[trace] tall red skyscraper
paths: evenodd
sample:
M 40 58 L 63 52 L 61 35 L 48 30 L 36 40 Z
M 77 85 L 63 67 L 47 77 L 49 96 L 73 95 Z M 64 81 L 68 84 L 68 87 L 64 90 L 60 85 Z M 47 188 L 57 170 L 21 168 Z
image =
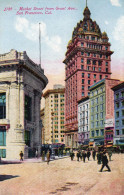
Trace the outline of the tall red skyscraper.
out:
M 90 15 L 91 15 L 89 8 L 86 6 L 83 13 L 84 17 L 77 25 L 74 29 L 72 34 L 72 38 L 69 42 L 67 46 L 67 50 L 66 55 L 64 62 L 66 66 L 65 73 L 66 73 L 65 84 L 65 138 L 66 146 L 77 147 L 78 138 L 77 134 L 78 130 L 77 111 L 77 101 L 81 99 L 84 96 L 89 96 L 89 90 L 90 86 L 102 79 L 111 77 L 111 55 L 114 53 L 110 49 L 111 43 L 110 45 L 108 37 L 105 31 L 102 33 L 97 23 L 91 19 Z

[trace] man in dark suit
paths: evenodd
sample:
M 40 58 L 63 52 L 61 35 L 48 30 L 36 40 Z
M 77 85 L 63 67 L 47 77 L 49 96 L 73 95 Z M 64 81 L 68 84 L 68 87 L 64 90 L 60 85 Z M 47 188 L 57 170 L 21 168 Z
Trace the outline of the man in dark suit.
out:
M 103 152 L 102 159 L 102 166 L 99 172 L 103 172 L 102 171 L 105 166 L 107 167 L 109 172 L 111 171 L 109 166 L 108 165 L 108 160 L 105 152 Z

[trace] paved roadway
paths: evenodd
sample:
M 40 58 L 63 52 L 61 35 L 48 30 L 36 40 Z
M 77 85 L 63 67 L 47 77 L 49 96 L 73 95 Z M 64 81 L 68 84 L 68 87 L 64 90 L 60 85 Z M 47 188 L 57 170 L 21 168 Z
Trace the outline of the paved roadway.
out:
M 14 164 L 0 164 L 0 195 L 49 195 L 53 194 L 58 195 L 124 195 L 124 154 L 113 154 L 112 160 L 109 164 L 112 171 L 110 172 L 105 171 L 101 173 L 99 170 L 102 165 L 97 165 L 97 162 L 92 160 L 92 157 L 89 162 L 86 159 L 86 163 L 76 161 L 76 157 L 73 162 L 68 158 L 58 159 L 60 160 L 51 161 L 49 165 L 45 162 L 41 162 L 41 160 L 36 160 L 33 162 L 27 161 L 21 164 L 17 162 Z

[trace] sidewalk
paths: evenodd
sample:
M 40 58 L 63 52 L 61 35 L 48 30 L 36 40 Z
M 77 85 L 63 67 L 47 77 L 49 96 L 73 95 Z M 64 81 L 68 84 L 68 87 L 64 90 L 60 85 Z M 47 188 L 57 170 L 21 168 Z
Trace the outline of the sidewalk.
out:
M 22 161 L 18 160 L 20 159 L 14 160 L 4 160 L 2 159 L 0 164 L 13 164 L 28 163 L 40 163 L 47 162 L 47 158 L 45 156 L 45 161 L 42 161 L 42 157 L 37 158 L 35 157 L 36 158 L 31 158 L 25 159 Z M 51 157 L 50 160 L 51 161 L 57 160 L 65 158 L 68 158 L 70 156 L 58 156 L 60 157 L 56 156 L 55 157 Z

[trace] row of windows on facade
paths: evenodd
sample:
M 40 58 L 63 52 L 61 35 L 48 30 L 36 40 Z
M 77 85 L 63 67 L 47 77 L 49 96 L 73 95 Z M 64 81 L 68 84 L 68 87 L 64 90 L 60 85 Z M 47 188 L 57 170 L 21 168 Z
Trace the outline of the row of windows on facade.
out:
M 118 107 L 123 107 L 124 105 L 124 99 L 123 101 L 119 102 L 116 103 L 116 109 L 120 108 Z
M 104 124 L 104 120 L 99 120 L 101 121 L 91 122 L 91 128 L 95 128 L 99 126 L 103 126 Z
M 96 90 L 91 92 L 91 97 L 95 96 L 105 91 L 105 87 L 102 87 Z
M 83 77 L 88 78 L 92 78 L 92 76 L 95 80 L 97 78 L 97 74 L 84 73 L 82 73 L 82 78 L 85 78 Z M 100 80 L 102 79 L 102 75 L 98 75 Z
M 118 110 L 116 113 L 116 118 L 123 117 L 124 115 L 124 110 L 120 110 L 120 113 Z
M 116 135 L 124 135 L 124 129 L 120 130 L 116 130 Z
M 100 136 L 104 136 L 104 129 L 100 129 L 102 130 L 91 131 L 91 137 L 94 137 L 97 136 L 95 137 Z
M 59 118 L 58 117 L 54 117 L 54 120 L 59 120 Z M 65 119 L 63 118 L 65 117 L 60 117 L 61 120 Z
M 97 65 L 102 66 L 103 65 L 103 61 L 95 60 L 87 59 L 87 64 L 89 65 L 93 64 L 91 65 Z M 84 63 L 84 59 L 82 57 L 81 59 L 81 63 Z M 108 66 L 108 62 L 105 62 L 105 65 Z M 108 56 L 106 56 L 106 59 L 108 59 Z
M 91 113 L 98 112 L 101 110 L 103 110 L 104 106 L 104 104 L 101 104 L 94 107 L 91 107 Z
M 55 121 L 54 124 L 59 124 L 59 122 L 57 121 Z M 60 124 L 64 124 L 64 121 L 60 121 Z M 53 122 L 50 123 L 53 124 Z
M 58 98 L 60 95 L 60 98 L 63 98 L 64 96 L 64 94 L 55 94 L 54 96 L 52 95 L 51 94 L 51 98 L 55 97 L 53 98 Z
M 88 57 L 93 57 L 98 59 L 98 58 L 102 59 L 103 58 L 108 59 L 108 55 L 99 54 L 87 52 L 88 53 L 84 53 L 82 50 L 81 55 L 84 56 L 84 55 Z M 109 57 L 110 57 L 110 56 L 109 55 Z
M 60 114 L 57 112 L 53 112 L 55 113 L 53 114 L 58 116 Z M 64 115 L 64 112 L 61 112 L 60 115 Z M 52 112 L 52 111 L 51 110 L 51 112 Z
M 25 118 L 26 120 L 31 121 L 32 119 L 32 101 L 31 97 L 30 97 L 26 95 L 25 96 L 25 106 L 24 104 Z M 0 119 L 2 119 L 6 118 L 6 93 L 0 93 Z
M 59 137 L 59 135 L 54 135 L 55 138 L 59 138 Z M 60 137 L 64 137 L 64 135 L 61 135 Z M 53 136 L 50 137 L 53 138 Z
M 124 126 L 124 119 L 120 120 L 117 120 L 115 123 L 116 128 L 117 127 L 121 125 Z
M 92 71 L 97 71 L 101 72 L 102 68 L 101 70 L 101 67 L 99 68 L 87 66 L 87 69 L 85 70 L 89 71 L 94 70 Z M 84 65 L 81 65 L 81 70 L 84 70 Z M 105 72 L 109 73 L 108 72 L 108 68 L 105 68 Z M 105 77 L 106 78 L 108 78 L 107 74 Z M 102 80 L 102 77 L 101 78 Z
M 54 128 L 54 129 L 58 129 L 59 127 L 55 125 Z M 60 126 L 60 129 L 64 129 L 65 127 L 64 126 Z M 51 128 L 52 128 L 52 127 L 51 126 Z
M 55 129 L 54 133 L 59 133 L 59 131 L 56 131 Z M 65 131 L 60 131 L 60 134 L 61 133 L 65 133 Z M 53 131 L 50 132 L 53 133 Z
M 98 104 L 100 102 L 104 100 L 104 95 L 100 95 L 102 96 L 96 98 L 96 99 L 91 100 L 91 106 L 95 105 L 93 104 Z
M 51 104 L 51 107 L 55 106 L 53 107 L 59 107 L 59 104 L 53 104 L 55 105 Z M 64 105 L 65 104 L 60 104 L 60 107 L 63 107 Z
M 51 142 L 58 143 L 60 141 L 57 139 L 53 140 L 51 140 Z M 61 142 L 64 142 L 64 139 L 61 139 Z
M 103 50 L 103 49 L 107 51 L 108 50 L 108 46 L 103 47 L 103 46 L 99 44 L 95 44 L 87 43 L 87 45 L 83 42 L 81 42 L 81 47 L 83 47 L 87 46 L 89 48 L 94 49 Z M 88 40 L 88 39 L 87 38 L 87 40 Z
M 81 119 L 79 124 L 80 126 L 83 125 L 88 125 L 88 121 L 90 121 L 88 119 L 84 120 L 86 119 Z
M 122 97 L 123 99 L 124 95 L 124 91 L 123 91 L 119 93 L 116 93 L 115 95 L 116 99 L 117 99 Z
M 89 105 L 87 104 L 80 107 L 80 112 L 85 110 L 86 109 L 90 108 L 89 107 Z
M 54 102 L 61 102 L 59 103 L 64 102 L 64 99 L 61 99 L 57 100 L 59 99 L 54 99 Z M 50 101 L 53 102 L 53 100 Z
M 54 108 L 54 111 L 57 113 L 59 109 L 58 109 L 58 107 L 57 108 Z M 62 108 L 60 108 L 60 111 L 64 111 L 64 106 Z M 57 111 L 57 112 L 56 111 Z
M 82 126 L 84 127 L 79 126 L 79 131 L 82 132 L 88 132 L 89 130 L 88 126 Z

